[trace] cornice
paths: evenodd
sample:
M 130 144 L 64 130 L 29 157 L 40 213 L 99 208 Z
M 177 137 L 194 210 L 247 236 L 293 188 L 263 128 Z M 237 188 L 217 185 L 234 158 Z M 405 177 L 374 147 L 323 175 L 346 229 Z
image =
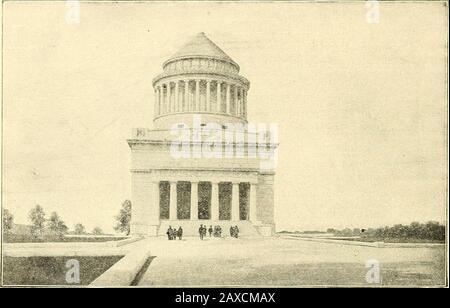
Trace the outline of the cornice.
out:
M 154 78 L 152 82 L 152 86 L 154 87 L 156 83 L 166 78 L 173 77 L 181 76 L 183 77 L 178 79 L 182 80 L 183 79 L 192 78 L 196 75 L 204 75 L 215 76 L 227 79 L 231 79 L 241 83 L 245 86 L 247 91 L 249 90 L 250 86 L 250 82 L 246 78 L 242 76 L 237 74 L 220 72 L 214 70 L 202 69 L 191 69 L 184 71 L 164 72 L 158 75 Z M 203 76 L 198 76 L 201 77 Z M 210 78 L 213 79 L 215 78 Z

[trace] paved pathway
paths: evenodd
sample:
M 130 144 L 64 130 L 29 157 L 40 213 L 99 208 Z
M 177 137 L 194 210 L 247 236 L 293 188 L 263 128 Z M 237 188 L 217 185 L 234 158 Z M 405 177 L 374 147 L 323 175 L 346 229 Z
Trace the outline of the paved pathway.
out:
M 444 282 L 444 251 L 443 247 L 431 248 L 382 248 L 354 246 L 277 238 L 263 238 L 253 239 L 245 238 L 235 239 L 231 238 L 219 239 L 213 238 L 202 241 L 196 238 L 188 238 L 181 241 L 168 241 L 162 237 L 140 241 L 139 245 L 149 245 L 154 258 L 139 285 L 156 286 L 225 286 L 239 285 L 278 286 L 307 285 L 367 285 L 365 278 L 368 269 L 365 266 L 367 260 L 375 259 L 380 262 L 382 281 L 383 285 L 436 285 Z

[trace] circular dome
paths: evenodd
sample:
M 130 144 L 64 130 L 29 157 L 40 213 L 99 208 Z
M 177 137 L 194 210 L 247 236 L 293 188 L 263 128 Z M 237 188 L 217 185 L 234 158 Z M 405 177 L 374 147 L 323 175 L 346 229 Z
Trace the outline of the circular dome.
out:
M 202 32 L 198 34 L 171 57 L 163 63 L 163 72 L 153 79 L 153 85 L 155 93 L 154 126 L 158 129 L 167 129 L 175 124 L 191 120 L 193 115 L 200 115 L 206 123 L 217 123 L 221 125 L 228 123 L 246 123 L 247 115 L 247 94 L 250 84 L 248 80 L 239 74 L 239 65 L 234 61 Z
M 235 62 L 219 47 L 207 37 L 204 32 L 200 32 L 193 39 L 189 41 L 184 45 L 174 54 L 167 60 L 163 64 L 163 68 L 169 63 L 177 60 L 186 59 L 199 58 L 214 59 L 224 61 L 230 63 L 236 67 L 238 73 L 239 71 L 239 65 Z

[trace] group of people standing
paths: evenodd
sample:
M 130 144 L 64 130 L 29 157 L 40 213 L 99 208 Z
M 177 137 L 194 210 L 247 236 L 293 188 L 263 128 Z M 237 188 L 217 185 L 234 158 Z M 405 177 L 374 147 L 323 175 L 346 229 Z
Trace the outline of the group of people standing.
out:
M 214 237 L 221 237 L 222 235 L 222 230 L 221 226 L 217 225 L 216 227 L 215 225 L 213 229 L 211 225 L 208 231 L 209 231 L 209 234 L 211 238 L 211 233 L 212 235 L 213 233 Z
M 203 240 L 206 236 L 208 231 L 210 237 L 214 236 L 215 237 L 222 237 L 222 227 L 218 225 L 214 226 L 214 228 L 211 224 L 210 226 L 207 230 L 206 225 L 200 225 L 199 232 L 200 239 Z M 239 230 L 238 226 L 231 226 L 230 229 L 230 236 L 237 238 L 238 238 Z
M 235 226 L 231 226 L 230 229 L 230 236 L 233 237 L 238 238 L 239 233 L 239 229 L 237 225 Z
M 179 241 L 180 240 L 182 240 L 183 230 L 181 226 L 180 226 L 177 231 L 176 229 L 169 226 L 169 227 L 166 233 L 168 236 L 168 240 L 176 240 L 178 236 Z
M 202 241 L 205 236 L 206 238 L 207 230 L 207 229 L 205 225 L 201 224 L 198 231 L 199 233 L 200 238 Z
M 218 225 L 214 226 L 210 225 L 209 228 L 202 224 L 199 229 L 199 235 L 201 240 L 202 240 L 207 236 L 207 232 L 209 233 L 209 237 L 222 237 L 222 227 Z M 177 229 L 170 226 L 169 227 L 166 233 L 168 237 L 168 240 L 176 240 L 177 238 L 182 241 L 183 231 L 183 230 L 181 226 Z M 235 226 L 231 226 L 230 229 L 230 236 L 233 237 L 238 238 L 239 233 L 239 229 L 237 225 Z
M 209 237 L 213 236 L 216 237 L 221 237 L 222 233 L 222 229 L 221 226 L 217 225 L 213 227 L 211 224 L 210 227 L 208 229 Z M 199 230 L 200 238 L 203 239 L 206 235 L 206 226 L 202 225 L 201 225 Z

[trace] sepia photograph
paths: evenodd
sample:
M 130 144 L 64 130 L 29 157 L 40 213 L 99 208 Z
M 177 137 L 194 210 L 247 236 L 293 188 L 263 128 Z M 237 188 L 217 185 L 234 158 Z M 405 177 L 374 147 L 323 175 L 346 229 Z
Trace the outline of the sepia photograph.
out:
M 38 1 L 2 0 L 1 81 L 1 288 L 138 288 L 182 290 L 166 296 L 171 303 L 277 303 L 283 299 L 276 289 L 357 287 L 364 288 L 448 288 L 448 1 Z

